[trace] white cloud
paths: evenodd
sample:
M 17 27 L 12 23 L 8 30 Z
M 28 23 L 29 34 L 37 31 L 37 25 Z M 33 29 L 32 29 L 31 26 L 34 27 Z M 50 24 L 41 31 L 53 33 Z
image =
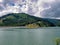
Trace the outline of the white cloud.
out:
M 19 13 L 23 12 L 26 13 L 39 17 L 45 17 L 40 13 L 44 11 L 52 8 L 51 5 L 52 4 L 57 0 L 34 0 L 34 2 L 31 0 L 25 0 L 24 2 L 21 0 L 14 0 L 15 4 L 14 2 L 15 6 L 9 6 L 8 3 L 10 2 L 6 3 L 6 9 L 4 9 L 4 10 L 0 12 L 0 16 L 1 16 L 7 13 Z M 0 0 L 0 2 L 3 2 L 3 0 Z M 49 16 L 51 16 L 50 13 Z M 18 6 L 21 5 L 23 6 Z M 6 1 L 7 1 L 8 0 L 6 0 Z M 53 14 L 54 14 L 54 13 L 53 12 Z
M 0 2 L 3 2 L 3 0 L 0 0 Z

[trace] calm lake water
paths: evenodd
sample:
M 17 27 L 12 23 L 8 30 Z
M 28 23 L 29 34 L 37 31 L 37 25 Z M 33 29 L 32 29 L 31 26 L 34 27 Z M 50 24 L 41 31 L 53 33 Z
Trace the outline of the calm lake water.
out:
M 60 27 L 50 27 L 46 28 L 42 28 L 32 29 L 18 28 L 0 28 L 0 45 L 56 45 L 56 41 L 55 40 L 56 38 L 60 38 Z

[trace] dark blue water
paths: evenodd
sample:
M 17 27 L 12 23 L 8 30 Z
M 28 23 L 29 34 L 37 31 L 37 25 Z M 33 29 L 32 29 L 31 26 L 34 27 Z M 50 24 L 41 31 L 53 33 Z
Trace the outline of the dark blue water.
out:
M 56 38 L 60 38 L 60 27 L 52 27 L 54 28 L 50 27 L 51 28 L 47 27 L 49 28 L 41 28 L 33 29 L 29 29 L 15 28 L 0 28 L 0 45 L 56 45 Z

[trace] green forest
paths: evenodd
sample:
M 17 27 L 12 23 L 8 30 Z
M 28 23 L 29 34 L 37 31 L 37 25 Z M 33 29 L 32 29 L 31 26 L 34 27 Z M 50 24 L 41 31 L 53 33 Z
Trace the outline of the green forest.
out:
M 47 27 L 60 26 L 60 20 L 54 19 L 42 18 L 40 18 L 33 16 L 23 13 L 13 13 L 5 15 L 1 17 L 0 18 L 0 26 L 26 26 L 27 24 L 27 26 L 32 24 L 39 27 Z

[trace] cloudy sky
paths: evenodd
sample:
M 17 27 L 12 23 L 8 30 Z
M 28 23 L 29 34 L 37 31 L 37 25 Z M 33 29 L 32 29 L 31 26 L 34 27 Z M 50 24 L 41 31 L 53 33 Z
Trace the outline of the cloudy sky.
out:
M 2 16 L 9 13 L 26 13 L 34 16 L 48 18 L 56 18 L 60 19 L 60 0 L 0 0 L 0 16 Z

